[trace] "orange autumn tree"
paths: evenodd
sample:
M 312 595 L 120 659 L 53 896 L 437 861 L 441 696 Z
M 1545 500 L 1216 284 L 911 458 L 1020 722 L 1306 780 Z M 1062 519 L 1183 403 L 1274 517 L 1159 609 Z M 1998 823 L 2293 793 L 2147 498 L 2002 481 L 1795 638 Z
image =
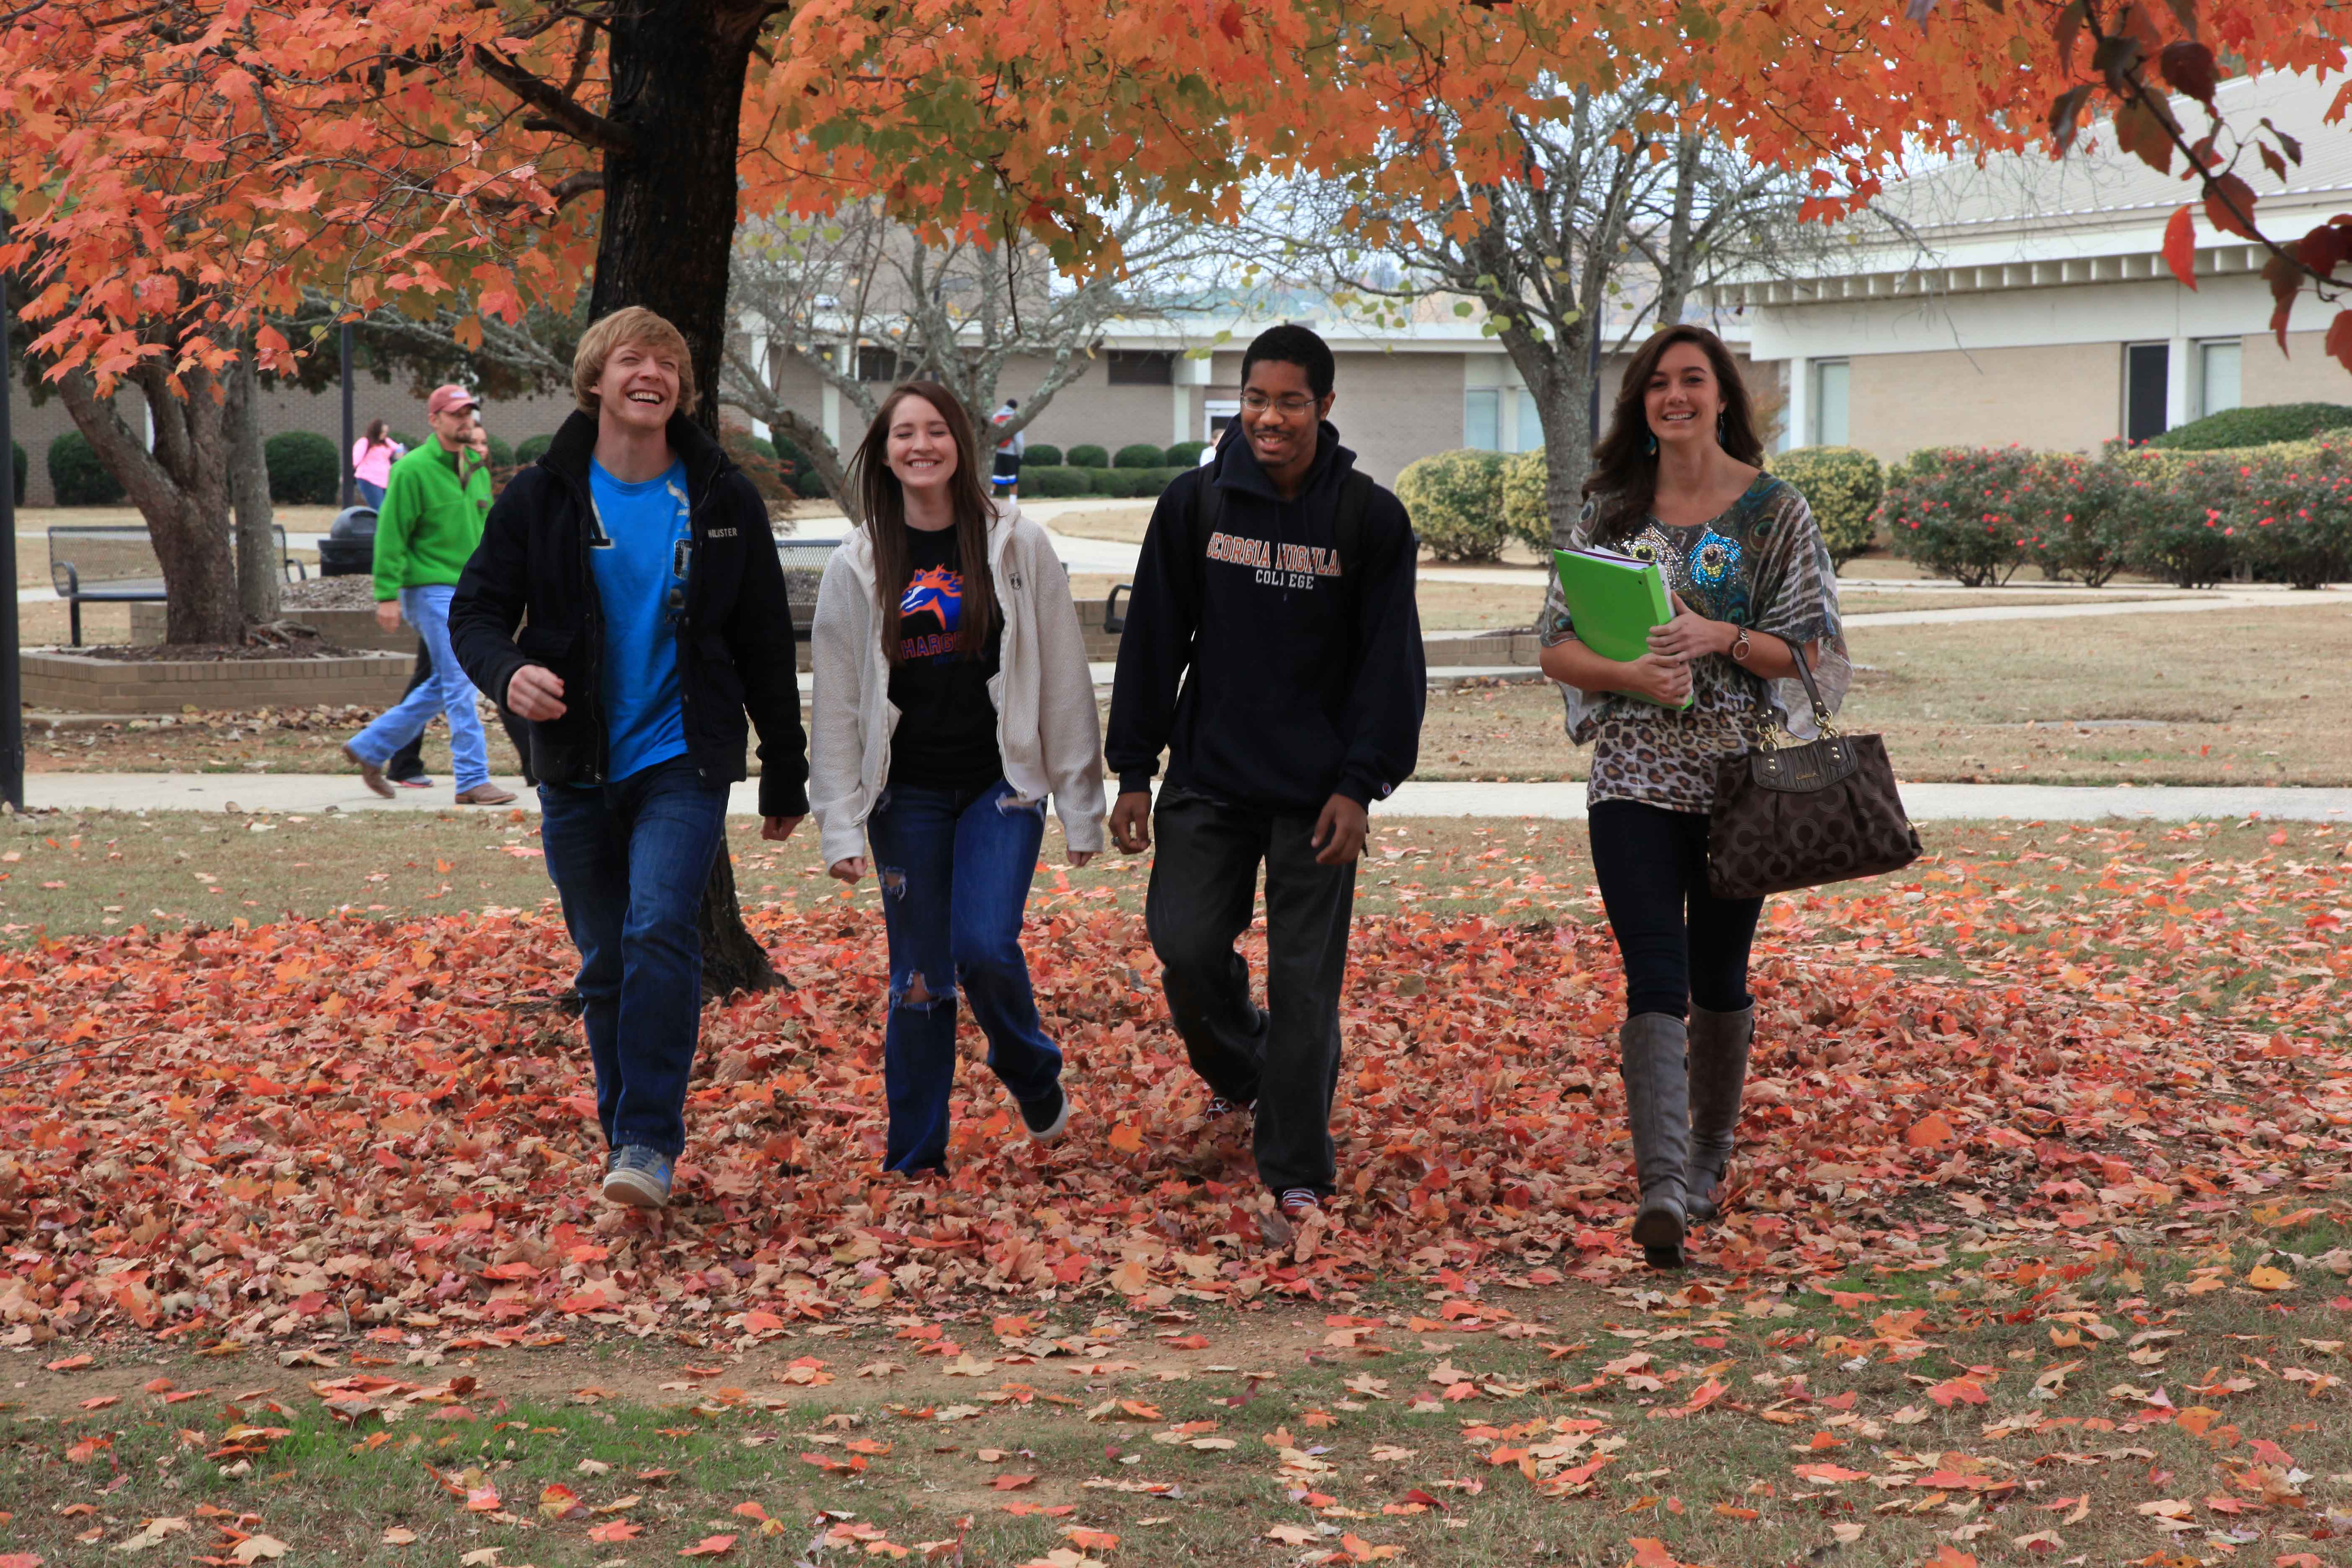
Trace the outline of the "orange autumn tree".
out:
M 562 310 L 585 283 L 592 310 L 648 304 L 687 331 L 702 385 L 717 385 L 730 238 L 743 212 L 821 211 L 878 195 L 899 220 L 964 236 L 1033 235 L 1069 264 L 1116 267 L 1098 215 L 1141 189 L 1182 214 L 1232 215 L 1254 172 L 1355 173 L 1447 225 L 1482 221 L 1482 190 L 1526 178 L 1517 129 L 1637 75 L 1666 108 L 1628 133 L 1702 133 L 1810 175 L 1820 216 L 1865 199 L 1906 152 L 2006 147 L 2063 134 L 2103 104 L 2126 110 L 2118 126 L 2150 149 L 2149 61 L 2199 79 L 2192 48 L 2218 48 L 2248 66 L 2340 66 L 2331 12 L 2243 0 L 2149 5 L 2069 0 L 1710 0 L 1459 4 L 1454 0 L 1180 0 L 1113 7 L 1060 0 L 644 0 L 320 3 L 316 0 L 29 0 L 0 14 L 0 150 L 14 221 L 0 258 L 28 289 L 45 373 L 97 396 L 137 370 L 150 395 L 221 399 L 223 372 L 244 349 L 267 371 L 298 351 L 266 324 L 314 288 L 358 312 L 385 307 L 519 319 L 528 302 Z M 2330 279 L 2334 241 L 2319 235 L 2277 247 L 2283 299 Z M 2253 226 L 2252 190 L 2219 153 L 2200 171 L 2221 221 Z M 228 460 L 196 449 L 217 422 L 191 411 L 187 491 Z M 216 640 L 235 616 L 174 616 L 173 638 Z M 166 579 L 219 571 L 202 550 L 173 549 Z M 174 519 L 218 510 L 209 491 L 182 498 Z M 142 501 L 160 539 L 177 524 Z

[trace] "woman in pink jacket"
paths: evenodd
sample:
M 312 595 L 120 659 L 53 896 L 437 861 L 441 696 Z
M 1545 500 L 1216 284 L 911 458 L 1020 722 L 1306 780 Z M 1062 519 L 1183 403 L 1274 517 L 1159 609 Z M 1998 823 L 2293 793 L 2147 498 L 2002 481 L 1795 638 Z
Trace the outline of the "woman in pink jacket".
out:
M 393 462 L 404 454 L 405 448 L 391 439 L 385 420 L 377 419 L 370 423 L 363 437 L 354 444 L 352 454 L 352 473 L 362 501 L 372 509 L 381 509 L 388 482 L 389 469 Z

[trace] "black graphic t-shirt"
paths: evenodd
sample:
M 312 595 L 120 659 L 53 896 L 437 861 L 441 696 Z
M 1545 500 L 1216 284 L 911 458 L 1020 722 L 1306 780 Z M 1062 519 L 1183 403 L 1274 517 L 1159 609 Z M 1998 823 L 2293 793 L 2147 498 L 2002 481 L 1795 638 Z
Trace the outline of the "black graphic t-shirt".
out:
M 909 574 L 902 597 L 898 633 L 901 660 L 892 670 L 887 695 L 901 714 L 891 740 L 890 785 L 940 789 L 976 789 L 992 784 L 1003 772 L 997 742 L 997 716 L 987 685 L 999 668 L 1002 620 L 993 621 L 982 658 L 964 658 L 961 637 L 963 581 L 956 531 L 907 529 Z

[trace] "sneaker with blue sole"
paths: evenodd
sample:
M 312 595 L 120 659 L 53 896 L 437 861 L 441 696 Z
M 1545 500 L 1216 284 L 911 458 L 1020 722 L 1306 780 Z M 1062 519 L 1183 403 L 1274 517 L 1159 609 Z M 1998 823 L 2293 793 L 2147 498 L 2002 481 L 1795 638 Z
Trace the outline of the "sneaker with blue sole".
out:
M 638 1145 L 623 1146 L 613 1157 L 603 1183 L 603 1195 L 608 1202 L 638 1208 L 656 1209 L 665 1206 L 671 1193 L 673 1163 L 648 1147 Z

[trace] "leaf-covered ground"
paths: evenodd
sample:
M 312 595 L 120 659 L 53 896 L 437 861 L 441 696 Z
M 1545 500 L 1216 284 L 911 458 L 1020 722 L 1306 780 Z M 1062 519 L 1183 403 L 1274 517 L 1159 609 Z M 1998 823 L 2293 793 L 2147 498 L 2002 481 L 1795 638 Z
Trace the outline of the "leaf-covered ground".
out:
M 0 1337 L 35 1389 L 0 1477 L 0 1564 L 147 1542 L 159 1560 L 303 1558 L 588 1563 L 691 1551 L 825 1563 L 918 1549 L 970 1562 L 1784 1562 L 1834 1549 L 1856 1563 L 2025 1560 L 2323 1562 L 2350 1519 L 2324 1467 L 2352 1470 L 2339 1422 L 2346 1138 L 2344 872 L 2331 829 L 1975 829 L 1902 881 L 1775 901 L 1758 950 L 1763 1026 L 1735 1207 L 1685 1280 L 1644 1273 L 1621 1238 L 1629 1194 L 1612 1047 L 1622 981 L 1579 869 L 1514 829 L 1424 847 L 1396 829 L 1377 852 L 1385 904 L 1357 931 L 1340 1108 L 1341 1223 L 1270 1254 L 1238 1128 L 1198 1124 L 1200 1092 L 1165 1022 L 1128 865 L 1096 880 L 1042 874 L 1028 946 L 1081 1110 L 1069 1142 L 1038 1155 L 978 1067 L 966 1063 L 950 1179 L 910 1184 L 879 1175 L 881 976 L 871 909 L 803 883 L 753 919 L 794 986 L 710 1010 L 679 1207 L 651 1221 L 599 1205 L 583 1053 L 552 1001 L 572 960 L 547 916 L 501 909 L 39 940 L 0 959 Z M 747 891 L 780 866 L 746 850 Z
M 58 941 L 9 954 L 0 971 L 8 1054 L 0 1082 L 0 1321 L 79 1331 L 120 1325 L 229 1337 L 295 1331 L 328 1315 L 365 1326 L 415 1316 L 496 1326 L 587 1318 L 687 1326 L 761 1310 L 794 1319 L 965 1292 L 1107 1289 L 1150 1304 L 1299 1294 L 1399 1275 L 1608 1280 L 1636 1265 L 1619 1237 L 1627 1195 L 1613 1040 L 1622 982 L 1606 934 L 1587 924 L 1398 914 L 1360 921 L 1345 1014 L 1340 1223 L 1277 1257 L 1259 1246 L 1256 1190 L 1236 1124 L 1201 1125 L 1202 1090 L 1166 1021 L 1140 921 L 1103 888 L 1041 893 L 1027 938 L 1042 1004 L 1070 1058 L 1076 1135 L 1049 1154 L 1026 1144 L 992 1079 L 967 1067 L 945 1184 L 884 1179 L 878 1049 L 884 981 L 871 914 L 840 899 L 754 917 L 793 985 L 709 1010 L 677 1210 L 651 1226 L 602 1207 L 584 1056 L 553 1003 L 572 962 L 558 925 L 537 914 L 327 921 Z M 2191 858 L 2052 903 L 1948 859 L 1914 883 L 1776 900 L 1759 946 L 1759 1046 L 1743 1132 L 1746 1200 L 1699 1247 L 1702 1260 L 1737 1279 L 1801 1278 L 1891 1251 L 1933 1258 L 1971 1227 L 2105 1239 L 2189 1222 L 2244 1201 L 2326 1192 L 2343 1170 L 2352 1099 L 2342 1037 L 2341 876 L 2333 862 L 2200 862 Z M 1502 910 L 1553 891 L 1528 869 Z

